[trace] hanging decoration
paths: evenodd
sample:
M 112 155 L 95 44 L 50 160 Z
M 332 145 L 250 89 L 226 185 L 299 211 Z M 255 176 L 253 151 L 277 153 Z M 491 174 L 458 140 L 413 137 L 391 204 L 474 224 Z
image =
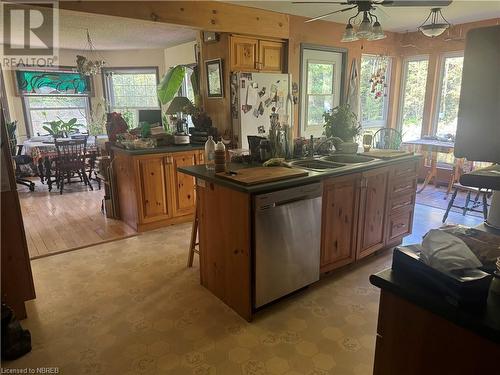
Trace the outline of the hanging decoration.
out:
M 87 39 L 85 48 L 87 49 L 86 56 L 82 55 L 76 55 L 76 63 L 78 72 L 86 76 L 92 76 L 100 73 L 101 68 L 105 65 L 105 62 L 100 55 L 95 49 L 95 47 L 89 33 L 88 28 L 86 31 L 86 37 Z
M 386 72 L 388 64 L 388 59 L 384 56 L 378 56 L 374 65 L 371 77 L 369 82 L 371 85 L 371 93 L 374 97 L 374 99 L 378 99 L 387 96 L 386 90 L 387 86 L 386 79 Z

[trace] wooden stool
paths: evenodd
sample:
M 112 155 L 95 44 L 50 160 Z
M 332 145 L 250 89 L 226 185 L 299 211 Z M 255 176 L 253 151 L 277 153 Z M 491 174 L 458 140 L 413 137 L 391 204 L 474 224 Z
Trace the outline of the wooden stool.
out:
M 483 189 L 461 185 L 460 183 L 456 183 L 452 185 L 455 189 L 442 220 L 444 224 L 452 207 L 462 209 L 462 213 L 465 217 L 467 211 L 476 212 L 482 212 L 485 221 L 488 215 L 488 209 L 487 196 L 491 194 L 491 190 L 487 189 Z M 455 199 L 459 191 L 463 191 L 467 192 L 466 200 L 464 206 L 459 206 L 454 204 Z M 474 199 L 471 200 L 471 196 L 472 192 L 476 194 Z M 476 208 L 482 205 L 482 210 L 477 210 Z M 482 193 L 482 202 L 479 201 L 480 196 Z M 472 201 L 472 206 L 470 206 L 471 201 Z
M 199 255 L 199 239 L 197 243 L 199 224 L 199 220 L 198 211 L 199 213 L 198 204 L 198 199 L 196 199 L 195 206 L 195 214 L 193 222 L 189 251 L 188 258 L 187 267 L 192 267 L 193 264 L 194 254 L 195 253 Z

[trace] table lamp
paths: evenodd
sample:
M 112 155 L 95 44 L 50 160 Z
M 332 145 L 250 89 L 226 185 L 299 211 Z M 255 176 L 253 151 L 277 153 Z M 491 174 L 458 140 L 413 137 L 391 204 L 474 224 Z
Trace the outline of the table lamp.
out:
M 186 97 L 180 96 L 176 96 L 171 102 L 166 112 L 168 114 L 172 116 L 175 115 L 178 117 L 175 123 L 176 129 L 174 144 L 186 144 L 190 143 L 188 130 L 187 125 L 187 119 L 183 116 L 190 113 L 194 107 L 190 100 Z

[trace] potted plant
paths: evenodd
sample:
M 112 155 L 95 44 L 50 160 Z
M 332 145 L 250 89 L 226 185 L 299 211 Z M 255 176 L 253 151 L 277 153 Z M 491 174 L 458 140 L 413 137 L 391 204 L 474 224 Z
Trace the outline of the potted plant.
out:
M 337 141 L 334 144 L 336 151 L 347 153 L 357 153 L 358 144 L 354 140 L 360 133 L 362 129 L 358 121 L 356 114 L 352 112 L 348 104 L 342 104 L 329 111 L 325 112 L 323 116 L 325 120 L 324 129 L 324 133 L 327 138 L 331 138 Z
M 59 120 L 49 121 L 44 123 L 43 129 L 47 131 L 51 135 L 55 138 L 62 137 L 68 137 L 72 133 L 77 132 L 79 127 L 83 127 L 83 124 L 77 124 L 77 119 L 73 118 L 66 122 L 59 117 Z

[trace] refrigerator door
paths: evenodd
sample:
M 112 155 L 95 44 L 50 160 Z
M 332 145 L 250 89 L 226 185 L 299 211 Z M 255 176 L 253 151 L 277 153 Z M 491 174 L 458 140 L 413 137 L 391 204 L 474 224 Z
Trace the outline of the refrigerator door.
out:
M 236 122 L 237 126 L 234 133 L 238 136 L 240 148 L 249 149 L 247 138 L 248 135 L 257 135 L 266 136 L 269 134 L 270 118 L 273 106 L 279 115 L 281 121 L 287 112 L 292 115 L 290 105 L 287 106 L 287 101 L 291 79 L 290 75 L 286 74 L 262 73 L 249 73 L 239 72 L 236 78 L 238 84 L 237 95 L 238 97 L 235 103 L 238 107 L 238 118 Z

